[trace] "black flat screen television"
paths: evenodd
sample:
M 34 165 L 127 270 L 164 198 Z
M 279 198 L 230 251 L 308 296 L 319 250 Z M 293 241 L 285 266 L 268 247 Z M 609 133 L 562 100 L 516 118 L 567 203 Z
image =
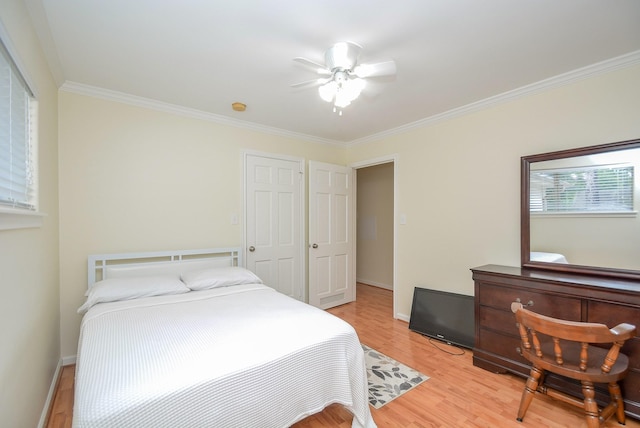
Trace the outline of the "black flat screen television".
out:
M 474 297 L 435 290 L 416 287 L 415 286 L 409 326 L 411 330 L 447 343 L 471 349 L 474 345 L 475 336 Z

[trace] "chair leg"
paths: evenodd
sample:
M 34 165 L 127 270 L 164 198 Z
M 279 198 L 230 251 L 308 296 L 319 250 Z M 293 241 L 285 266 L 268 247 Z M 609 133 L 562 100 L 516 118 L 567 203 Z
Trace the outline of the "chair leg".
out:
M 624 425 L 626 421 L 626 417 L 624 411 L 624 404 L 619 386 L 616 381 L 611 383 L 609 383 L 608 387 L 612 402 L 617 403 L 616 414 L 617 419 L 618 423 Z
M 533 366 L 530 371 L 530 375 L 527 380 L 522 395 L 520 405 L 518 411 L 517 417 L 517 421 L 522 422 L 526 412 L 537 390 L 543 376 L 544 372 L 543 370 Z
M 598 406 L 595 400 L 595 392 L 593 382 L 582 381 L 582 390 L 584 397 L 584 410 L 588 428 L 600 428 L 599 413 Z

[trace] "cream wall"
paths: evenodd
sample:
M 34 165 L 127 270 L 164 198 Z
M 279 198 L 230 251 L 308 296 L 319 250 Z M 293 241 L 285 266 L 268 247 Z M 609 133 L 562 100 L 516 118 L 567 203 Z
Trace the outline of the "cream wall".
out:
M 386 138 L 380 141 L 352 146 L 348 152 L 349 164 L 395 154 L 399 157 L 396 165 L 397 213 L 406 215 L 407 225 L 397 225 L 396 280 L 395 284 L 397 317 L 408 319 L 414 285 L 472 295 L 473 289 L 470 268 L 490 263 L 518 266 L 520 250 L 519 204 L 520 186 L 520 157 L 525 155 L 638 138 L 640 133 L 640 65 L 598 76 L 470 114 Z
M 393 188 L 394 184 L 393 175 L 394 163 L 386 163 L 356 170 L 357 178 L 357 220 L 356 281 L 388 289 L 393 289 L 393 244 L 394 209 Z
M 640 66 L 603 75 L 366 144 L 355 145 L 347 149 L 290 139 L 67 92 L 60 92 L 60 130 L 61 336 L 62 356 L 73 356 L 76 350 L 80 318 L 74 310 L 82 303 L 86 282 L 86 255 L 98 252 L 148 251 L 172 248 L 191 248 L 242 244 L 241 226 L 231 226 L 230 215 L 242 213 L 242 150 L 268 151 L 317 161 L 347 164 L 396 155 L 397 214 L 405 214 L 407 225 L 397 225 L 396 272 L 396 316 L 408 320 L 414 285 L 473 295 L 470 267 L 491 263 L 519 266 L 519 159 L 524 155 L 635 138 L 640 134 L 640 97 Z
M 38 134 L 39 138 L 39 176 L 40 210 L 48 215 L 44 218 L 42 227 L 0 231 L 0 325 L 0 425 L 10 427 L 34 427 L 38 425 L 60 358 L 60 323 L 58 253 L 57 89 L 53 81 L 24 5 L 21 0 L 3 0 L 0 6 L 0 25 L 8 36 L 7 42 L 12 46 L 25 74 L 34 88 L 39 104 Z
M 276 153 L 318 161 L 345 164 L 346 150 L 340 147 L 302 141 L 243 129 L 69 92 L 60 91 L 60 107 L 60 240 L 62 356 L 75 356 L 81 317 L 75 312 L 83 302 L 87 276 L 86 255 L 97 253 L 151 251 L 242 245 L 242 225 L 231 225 L 231 215 L 243 213 L 243 174 L 242 153 L 246 150 Z

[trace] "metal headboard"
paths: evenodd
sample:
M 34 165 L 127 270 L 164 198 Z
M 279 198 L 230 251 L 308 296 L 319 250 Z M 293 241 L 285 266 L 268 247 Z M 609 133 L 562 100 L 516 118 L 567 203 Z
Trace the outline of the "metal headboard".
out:
M 165 269 L 178 273 L 207 265 L 212 266 L 243 266 L 242 251 L 241 247 L 228 247 L 224 248 L 186 250 L 133 253 L 101 254 L 88 256 L 88 286 L 90 287 L 97 281 L 108 278 L 109 272 L 113 273 L 122 270 L 119 276 L 140 275 L 140 272 Z

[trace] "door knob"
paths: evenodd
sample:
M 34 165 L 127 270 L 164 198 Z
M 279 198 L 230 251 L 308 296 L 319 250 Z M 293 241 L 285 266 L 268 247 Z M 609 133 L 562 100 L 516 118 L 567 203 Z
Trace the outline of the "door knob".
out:
M 255 251 L 255 247 L 254 246 L 250 246 L 249 249 L 250 252 L 254 252 Z
M 316 243 L 315 242 L 312 246 L 312 248 L 316 249 L 317 247 L 318 249 L 318 244 Z

